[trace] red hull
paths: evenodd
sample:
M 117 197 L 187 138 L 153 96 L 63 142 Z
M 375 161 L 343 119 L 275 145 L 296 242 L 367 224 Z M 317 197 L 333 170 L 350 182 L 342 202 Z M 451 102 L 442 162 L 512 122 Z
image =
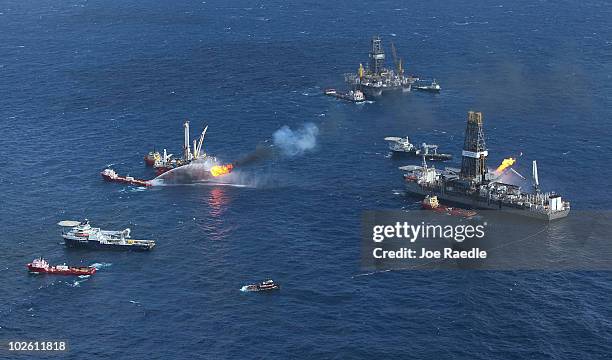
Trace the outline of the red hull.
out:
M 59 269 L 54 266 L 46 268 L 34 267 L 31 263 L 26 265 L 30 272 L 36 273 L 40 273 L 58 275 L 72 275 L 76 276 L 85 275 L 94 275 L 97 269 L 93 267 L 69 267 L 66 269 Z
M 147 166 L 151 167 L 153 166 L 155 162 L 155 158 L 147 156 L 144 157 L 144 161 L 146 165 Z
M 147 180 L 139 179 L 128 179 L 127 177 L 119 176 L 110 176 L 106 174 L 102 173 L 101 174 L 101 175 L 104 179 L 105 180 L 110 182 L 125 183 L 125 184 L 141 186 L 147 187 L 151 186 L 151 182 Z

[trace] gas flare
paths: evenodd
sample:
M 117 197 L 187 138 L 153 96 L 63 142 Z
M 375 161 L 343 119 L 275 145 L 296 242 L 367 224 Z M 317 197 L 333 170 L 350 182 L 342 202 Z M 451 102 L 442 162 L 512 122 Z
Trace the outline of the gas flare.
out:
M 512 166 L 516 161 L 516 159 L 514 158 L 505 158 L 495 171 L 498 173 L 500 173 L 504 170 L 510 166 Z
M 216 177 L 228 174 L 233 170 L 233 164 L 229 164 L 225 165 L 217 165 L 213 166 L 210 170 L 211 176 Z

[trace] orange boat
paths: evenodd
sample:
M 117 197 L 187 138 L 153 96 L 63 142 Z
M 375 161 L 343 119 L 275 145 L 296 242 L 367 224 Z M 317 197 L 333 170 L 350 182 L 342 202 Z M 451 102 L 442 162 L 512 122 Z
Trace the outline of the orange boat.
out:
M 427 195 L 422 202 L 422 207 L 425 209 L 447 214 L 448 215 L 470 218 L 478 214 L 476 211 L 463 209 L 459 208 L 450 207 L 439 203 L 437 196 L 433 196 Z

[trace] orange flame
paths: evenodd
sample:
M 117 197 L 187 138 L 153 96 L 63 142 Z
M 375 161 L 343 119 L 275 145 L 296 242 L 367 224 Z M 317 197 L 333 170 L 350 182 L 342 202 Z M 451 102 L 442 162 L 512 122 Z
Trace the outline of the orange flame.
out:
M 233 170 L 233 166 L 232 164 L 228 164 L 226 165 L 217 165 L 213 166 L 210 170 L 210 172 L 213 177 L 216 177 L 228 174 Z
M 498 173 L 500 173 L 504 170 L 510 166 L 512 166 L 516 161 L 516 159 L 512 158 L 505 158 L 495 171 Z

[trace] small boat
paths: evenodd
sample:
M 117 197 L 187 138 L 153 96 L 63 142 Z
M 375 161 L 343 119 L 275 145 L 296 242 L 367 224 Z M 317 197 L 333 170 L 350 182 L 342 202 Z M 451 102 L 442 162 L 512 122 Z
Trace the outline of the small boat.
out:
M 147 187 L 151 186 L 151 182 L 147 180 L 139 179 L 129 176 L 119 176 L 113 169 L 107 168 L 101 172 L 101 175 L 106 181 L 113 182 L 123 183 L 131 185 L 142 186 Z
M 35 259 L 30 263 L 26 265 L 28 270 L 30 273 L 41 274 L 68 275 L 82 276 L 93 275 L 97 270 L 95 267 L 81 266 L 76 267 L 72 266 L 67 266 L 66 264 L 60 265 L 51 266 L 46 260 L 41 257 Z
M 431 210 L 437 212 L 449 215 L 467 218 L 471 218 L 477 215 L 477 211 L 463 209 L 459 208 L 450 207 L 439 203 L 437 196 L 433 196 L 427 195 L 422 202 L 422 207 L 427 210 Z
M 430 92 L 440 92 L 441 88 L 439 84 L 437 83 L 435 79 L 429 84 L 425 85 L 415 85 L 414 87 L 416 90 Z
M 257 284 L 252 284 L 244 286 L 240 289 L 243 291 L 250 292 L 269 291 L 274 290 L 278 290 L 280 289 L 280 285 L 276 283 L 272 280 L 270 279 Z
M 355 102 L 357 103 L 366 101 L 365 95 L 362 91 L 358 90 L 351 90 L 347 92 L 340 92 L 335 89 L 326 89 L 324 92 L 325 95 L 335 97 L 339 99 Z

